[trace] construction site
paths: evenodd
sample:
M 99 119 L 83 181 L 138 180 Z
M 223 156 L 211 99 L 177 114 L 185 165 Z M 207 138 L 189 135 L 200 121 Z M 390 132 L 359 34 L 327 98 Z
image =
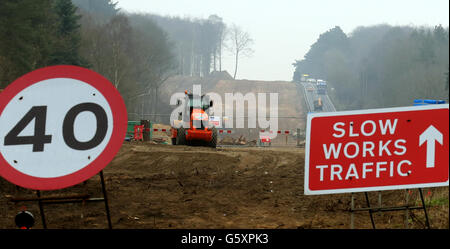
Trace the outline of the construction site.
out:
M 221 76 L 199 80 L 191 77 L 171 77 L 161 90 L 160 102 L 157 110 L 166 111 L 162 113 L 148 113 L 138 109 L 128 113 L 128 119 L 138 123 L 142 120 L 151 120 L 149 129 L 151 136 L 146 139 L 135 139 L 131 129 L 118 154 L 103 170 L 112 228 L 181 229 L 202 228 L 211 229 L 220 228 L 325 229 L 373 228 L 368 212 L 356 212 L 351 220 L 350 204 L 354 201 L 354 207 L 366 208 L 366 200 L 363 193 L 356 193 L 353 198 L 348 194 L 316 195 L 304 195 L 305 141 L 306 117 L 308 113 L 317 110 L 317 89 L 311 83 L 275 82 L 236 80 Z M 278 136 L 270 141 L 263 141 L 259 136 L 260 128 L 239 128 L 218 130 L 217 144 L 213 146 L 172 145 L 173 136 L 168 117 L 173 108 L 168 102 L 171 94 L 192 89 L 193 84 L 200 84 L 204 92 L 213 92 L 223 95 L 227 93 L 278 93 Z M 79 229 L 108 227 L 104 204 L 95 200 L 102 195 L 99 176 L 95 176 L 86 181 L 64 190 L 42 191 L 42 198 L 61 195 L 85 195 L 85 197 L 71 203 L 44 201 L 46 227 L 50 228 Z M 21 210 L 28 210 L 34 214 L 36 221 L 35 228 L 43 228 L 37 201 L 26 201 L 26 197 L 35 196 L 35 191 L 16 186 L 0 178 L 0 228 L 7 229 L 15 228 L 14 217 Z M 431 228 L 449 228 L 448 187 L 423 188 Z M 424 211 L 411 209 L 399 212 L 374 212 L 373 220 L 378 228 L 426 228 Z M 373 205 L 391 206 L 420 205 L 420 198 L 417 189 L 376 192 L 369 192 L 368 197 Z M 320 99 L 321 111 L 336 111 L 328 96 L 321 94 Z

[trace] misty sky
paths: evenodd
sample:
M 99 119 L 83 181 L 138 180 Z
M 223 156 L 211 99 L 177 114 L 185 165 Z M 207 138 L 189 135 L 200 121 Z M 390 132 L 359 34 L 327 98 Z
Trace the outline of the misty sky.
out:
M 241 58 L 236 79 L 267 80 L 292 80 L 294 69 L 292 63 L 297 59 L 302 59 L 312 45 L 318 38 L 320 34 L 336 26 L 340 26 L 347 35 L 355 28 L 359 26 L 367 26 L 379 24 L 425 26 L 433 26 L 441 24 L 445 27 L 449 27 L 449 0 L 353 0 L 311 0 L 307 1 L 299 0 L 116 0 L 120 8 L 129 12 L 145 12 L 162 15 L 197 18 L 208 18 L 212 13 L 220 16 L 227 25 L 234 23 L 242 27 L 254 40 L 253 48 L 255 52 L 251 58 Z M 222 68 L 232 75 L 234 71 L 234 62 L 231 54 L 226 52 Z

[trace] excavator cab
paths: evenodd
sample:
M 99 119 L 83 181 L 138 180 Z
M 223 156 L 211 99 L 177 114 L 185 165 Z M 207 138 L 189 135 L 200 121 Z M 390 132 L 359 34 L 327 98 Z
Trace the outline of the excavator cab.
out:
M 184 113 L 180 115 L 182 116 L 183 126 L 179 128 L 172 128 L 172 145 L 186 145 L 203 144 L 215 148 L 217 144 L 217 131 L 215 127 L 209 124 L 209 109 L 213 106 L 213 102 L 208 95 L 195 95 L 186 91 L 185 93 L 184 106 Z

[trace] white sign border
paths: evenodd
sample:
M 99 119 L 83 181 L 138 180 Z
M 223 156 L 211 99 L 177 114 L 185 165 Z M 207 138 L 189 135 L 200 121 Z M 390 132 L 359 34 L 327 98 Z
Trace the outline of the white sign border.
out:
M 397 112 L 440 109 L 449 109 L 449 104 L 431 104 L 429 105 L 415 106 L 384 108 L 372 109 L 330 112 L 308 113 L 307 118 L 306 134 L 305 153 L 304 185 L 304 195 L 311 195 L 334 194 L 344 193 L 365 192 L 387 190 L 410 189 L 417 188 L 434 187 L 449 186 L 449 179 L 445 182 L 418 184 L 400 185 L 380 186 L 372 187 L 352 188 L 348 188 L 328 190 L 309 190 L 309 168 L 310 148 L 311 122 L 313 118 L 318 117 L 341 116 L 363 114 L 388 113 Z

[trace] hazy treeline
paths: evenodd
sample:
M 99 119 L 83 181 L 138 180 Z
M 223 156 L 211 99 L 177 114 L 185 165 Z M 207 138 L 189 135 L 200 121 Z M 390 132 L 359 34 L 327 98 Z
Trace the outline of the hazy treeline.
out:
M 153 111 L 157 97 L 157 90 L 167 77 L 175 73 L 176 63 L 171 44 L 166 33 L 152 20 L 141 15 L 122 15 L 114 2 L 107 0 L 1 0 L 0 5 L 0 59 L 0 88 L 3 88 L 22 75 L 36 69 L 52 65 L 75 65 L 89 68 L 108 78 L 120 92 L 126 103 L 129 113 L 135 111 L 137 106 L 145 108 L 146 113 Z
M 293 64 L 295 68 L 293 80 L 298 82 L 302 74 L 308 74 L 314 78 L 327 80 L 329 84 L 328 93 L 340 110 L 401 106 L 411 106 L 415 98 L 444 99 L 448 100 L 449 43 L 449 29 L 439 25 L 433 28 L 425 27 L 411 27 L 407 26 L 395 27 L 387 25 L 379 25 L 368 27 L 358 27 L 347 36 L 338 26 L 320 35 L 319 39 L 311 47 L 309 51 L 302 60 L 298 60 Z
M 196 76 L 207 76 L 212 71 L 222 71 L 221 65 L 222 61 L 222 54 L 224 49 L 226 34 L 226 26 L 221 17 L 212 14 L 208 19 L 198 19 L 162 16 L 148 14 L 145 16 L 155 21 L 163 30 L 167 32 L 170 38 L 175 44 L 174 50 L 178 66 L 177 74 L 181 75 Z
M 0 88 L 4 88 L 18 77 L 35 69 L 51 65 L 62 64 L 67 64 L 83 66 L 88 66 L 88 61 L 83 58 L 79 52 L 81 41 L 78 24 L 80 17 L 75 14 L 76 10 L 69 0 L 0 0 Z
M 81 18 L 80 22 L 81 28 L 82 45 L 80 51 L 81 55 L 89 61 L 91 68 L 109 79 L 121 93 L 126 103 L 130 118 L 137 119 L 135 113 L 155 113 L 158 100 L 158 90 L 167 78 L 174 74 L 176 70 L 175 56 L 167 34 L 152 20 L 142 15 L 132 14 L 123 14 L 111 0 L 73 0 L 74 4 L 78 7 Z

